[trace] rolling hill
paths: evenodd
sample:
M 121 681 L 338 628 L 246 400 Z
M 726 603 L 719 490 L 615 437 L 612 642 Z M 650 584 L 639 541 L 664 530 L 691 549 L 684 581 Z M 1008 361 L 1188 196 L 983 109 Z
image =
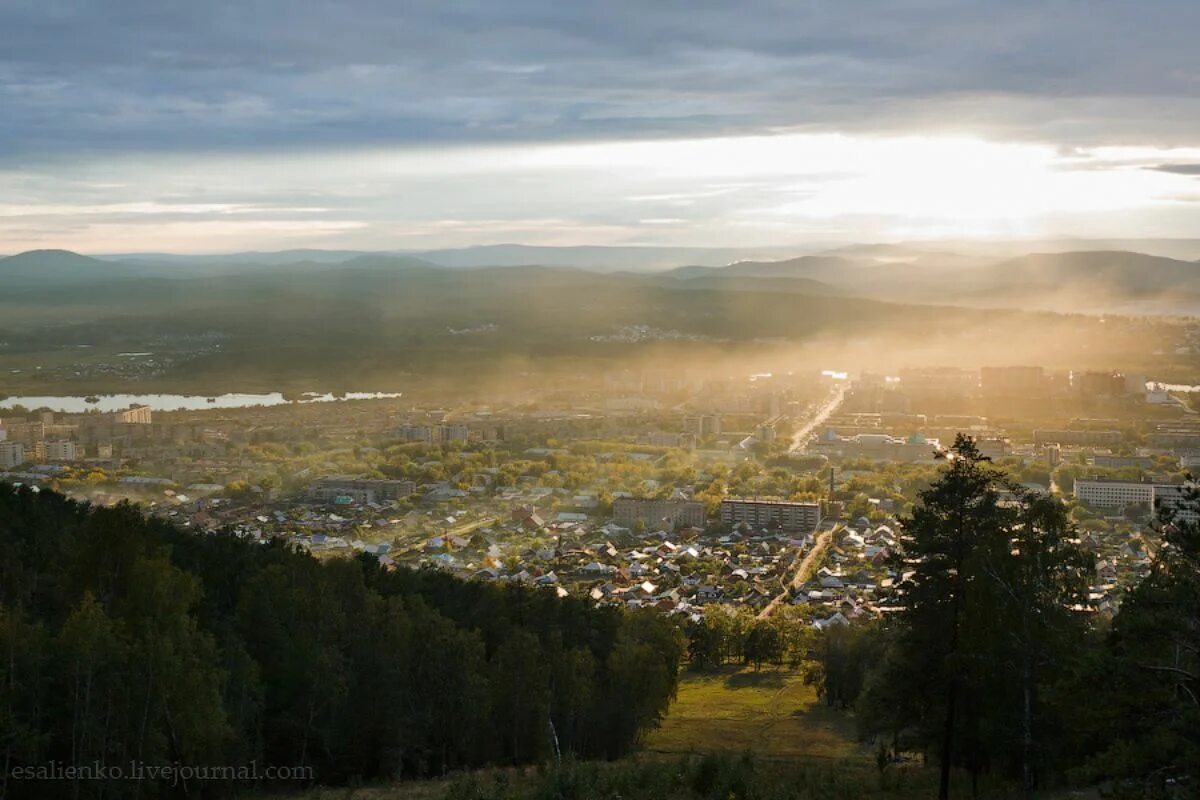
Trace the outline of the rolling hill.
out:
M 688 264 L 719 266 L 747 258 L 779 258 L 807 248 L 732 248 L 621 246 L 575 246 L 559 247 L 512 244 L 498 244 L 452 249 L 431 250 L 412 254 L 438 265 L 458 268 L 538 265 L 576 268 L 604 272 L 626 271 L 637 272 L 652 272 L 666 270 Z
M 1117 363 L 1144 358 L 1148 340 L 1143 327 L 1136 335 L 1099 319 L 1015 310 L 981 312 L 965 307 L 856 296 L 855 291 L 796 274 L 806 271 L 828 277 L 913 266 L 868 264 L 827 257 L 705 271 L 686 279 L 663 274 L 605 273 L 553 267 L 445 268 L 408 256 L 367 255 L 334 265 L 303 264 L 213 275 L 120 274 L 123 265 L 60 254 L 17 257 L 16 266 L 43 277 L 39 284 L 0 291 L 0 366 L 7 384 L 34 393 L 110 392 L 124 387 L 105 367 L 89 379 L 79 363 L 109 363 L 122 352 L 154 351 L 172 364 L 139 389 L 261 390 L 374 387 L 394 390 L 408 381 L 506 381 L 531 372 L 578 376 L 643 361 L 745 370 L 792 358 L 829 366 L 852 363 L 885 370 L 894 363 L 1011 357 L 1023 352 L 1076 365 L 1091 352 Z M 72 280 L 48 280 L 36 269 L 47 261 Z M 1045 341 L 1056 342 L 1054 353 L 1046 353 Z
M 116 264 L 65 250 L 46 249 L 29 251 L 6 257 L 0 259 L 0 276 L 7 281 L 17 280 L 23 281 L 99 280 L 115 271 L 124 271 L 128 269 L 123 263 Z
M 1166 291 L 1195 291 L 1200 289 L 1200 263 L 1125 251 L 1084 251 L 1060 253 L 1034 253 L 999 263 L 984 272 L 988 288 L 1003 286 L 1007 282 L 1033 287 L 1057 288 L 1068 282 L 1076 282 L 1078 290 L 1086 292 L 1091 287 L 1101 287 L 1109 292 L 1136 295 Z
M 711 262 L 728 256 L 733 250 L 688 248 L 586 247 L 550 248 L 500 245 L 416 254 L 297 250 L 273 254 L 251 253 L 217 257 L 141 257 L 124 260 L 98 259 L 63 250 L 36 250 L 0 259 L 0 274 L 9 292 L 28 297 L 58 289 L 133 279 L 155 283 L 167 296 L 173 292 L 159 281 L 207 278 L 239 284 L 256 293 L 255 279 L 266 280 L 265 287 L 277 287 L 279 280 L 357 272 L 415 272 L 428 281 L 433 273 L 496 271 L 509 274 L 504 282 L 527 282 L 532 275 L 541 281 L 585 283 L 602 277 L 629 284 L 731 292 L 780 292 L 821 297 L 857 297 L 903 303 L 1148 314 L 1193 314 L 1200 310 L 1200 263 L 1130 251 L 1106 250 L 1031 253 L 998 260 L 905 245 L 854 245 L 783 260 L 749 260 L 714 266 Z M 708 256 L 705 262 L 660 271 L 656 267 L 700 255 Z M 150 288 L 126 286 L 136 296 L 154 295 Z M 340 293 L 348 287 L 340 280 L 328 290 Z M 101 288 L 99 293 L 112 296 L 111 288 Z
M 1200 311 L 1200 263 L 1127 251 L 1088 251 L 1053 253 L 1033 253 L 1001 261 L 980 260 L 951 253 L 913 252 L 903 259 L 893 247 L 883 251 L 862 247 L 840 249 L 841 255 L 808 256 L 776 262 L 742 262 L 721 268 L 685 267 L 666 273 L 684 283 L 701 279 L 729 290 L 794 290 L 782 285 L 772 287 L 763 280 L 785 278 L 816 282 L 825 292 L 898 302 L 997 308 L 1064 310 L 1093 313 L 1194 314 Z
M 863 266 L 861 262 L 835 256 L 803 256 L 781 261 L 741 261 L 722 267 L 688 266 L 672 270 L 665 274 L 673 277 L 687 280 L 714 276 L 740 278 L 750 277 L 795 278 L 826 281 L 840 281 Z

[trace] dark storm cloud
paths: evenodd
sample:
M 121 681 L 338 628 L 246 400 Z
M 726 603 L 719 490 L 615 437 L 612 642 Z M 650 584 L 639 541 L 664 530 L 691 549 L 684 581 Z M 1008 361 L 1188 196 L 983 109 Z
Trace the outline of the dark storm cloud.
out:
M 1200 164 L 1161 164 L 1151 167 L 1152 170 L 1175 174 L 1200 176 Z
M 559 0 L 323 0 L 215 0 L 211 2 L 8 0 L 0 12 L 0 156 L 70 156 L 76 152 L 353 146 L 378 143 L 543 140 L 724 134 L 787 127 L 888 131 L 962 127 L 1010 136 L 1085 143 L 1124 140 L 1187 143 L 1200 133 L 1200 76 L 1191 36 L 1200 26 L 1200 4 L 1187 0 L 1150 3 L 896 0 L 873 2 L 647 2 L 640 0 L 576 3 Z

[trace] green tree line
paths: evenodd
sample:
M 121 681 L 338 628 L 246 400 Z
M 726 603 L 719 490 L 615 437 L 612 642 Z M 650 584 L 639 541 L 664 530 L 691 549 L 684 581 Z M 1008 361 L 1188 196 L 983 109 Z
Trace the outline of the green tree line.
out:
M 350 784 L 373 779 L 431 775 L 488 764 L 526 764 L 559 757 L 614 758 L 628 752 L 665 711 L 674 694 L 683 645 L 676 627 L 654 612 L 629 613 L 523 586 L 465 582 L 438 571 L 384 571 L 373 558 L 318 560 L 281 542 L 255 544 L 229 534 L 197 535 L 142 516 L 135 507 L 93 508 L 48 492 L 0 488 L 0 797 L 222 796 L 238 791 L 236 782 L 209 781 L 191 786 L 121 780 L 21 782 L 21 767 L 106 764 L 273 765 L 308 768 L 319 783 Z

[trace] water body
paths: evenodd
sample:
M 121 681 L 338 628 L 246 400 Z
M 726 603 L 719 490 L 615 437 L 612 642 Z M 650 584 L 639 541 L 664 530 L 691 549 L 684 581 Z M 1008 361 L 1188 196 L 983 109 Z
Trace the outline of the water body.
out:
M 1156 381 L 1148 381 L 1147 386 L 1149 390 L 1153 390 L 1172 392 L 1200 392 L 1200 385 L 1173 384 L 1154 382 Z
M 166 394 L 122 394 L 85 397 L 81 396 L 14 396 L 0 400 L 0 410 L 20 405 L 28 409 L 46 408 L 60 413 L 82 413 L 88 411 L 112 412 L 125 409 L 132 405 L 148 405 L 155 411 L 226 409 L 284 405 L 290 402 L 279 392 L 262 394 L 229 393 L 215 396 Z M 303 394 L 298 402 L 304 403 L 336 402 L 344 400 L 395 399 L 402 397 L 401 393 L 367 392 L 349 392 L 339 396 L 310 392 Z

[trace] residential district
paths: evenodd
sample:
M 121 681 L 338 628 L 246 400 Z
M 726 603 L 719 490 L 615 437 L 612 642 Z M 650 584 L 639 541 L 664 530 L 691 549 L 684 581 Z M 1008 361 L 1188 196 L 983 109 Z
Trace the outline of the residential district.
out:
M 148 512 L 203 535 L 222 530 L 263 542 L 281 538 L 322 558 L 352 556 L 374 559 L 386 567 L 433 567 L 482 581 L 519 581 L 626 607 L 651 607 L 697 621 L 713 606 L 743 607 L 762 616 L 789 605 L 818 628 L 886 614 L 899 574 L 892 558 L 900 520 L 939 469 L 939 455 L 959 432 L 973 436 L 981 450 L 1029 490 L 1061 494 L 1097 567 L 1085 613 L 1112 615 L 1125 588 L 1147 570 L 1159 539 L 1159 512 L 1177 508 L 1191 469 L 1200 463 L 1200 420 L 1191 407 L 1191 387 L 1165 387 L 1137 374 L 1052 372 L 1036 367 L 908 369 L 896 375 L 788 374 L 714 378 L 689 372 L 614 372 L 592 389 L 528 391 L 451 408 L 420 404 L 408 397 L 164 412 L 143 405 L 112 412 L 65 413 L 11 406 L 0 413 L 0 481 L 61 490 L 97 505 L 135 500 Z

